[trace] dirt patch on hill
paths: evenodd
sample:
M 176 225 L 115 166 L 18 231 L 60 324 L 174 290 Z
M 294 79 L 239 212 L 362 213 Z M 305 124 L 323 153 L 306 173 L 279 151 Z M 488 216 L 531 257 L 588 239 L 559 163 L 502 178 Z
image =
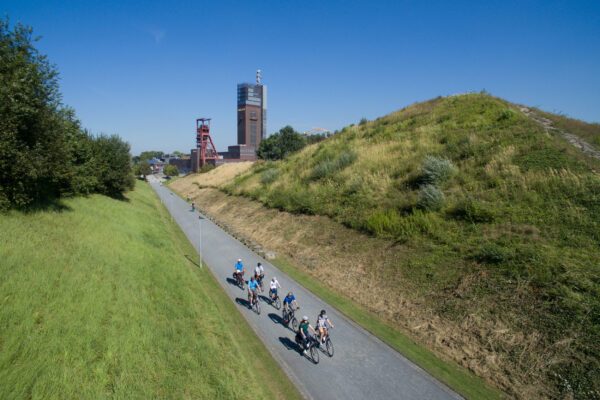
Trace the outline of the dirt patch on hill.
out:
M 382 239 L 373 238 L 344 227 L 327 217 L 319 216 L 296 215 L 266 208 L 259 203 L 243 197 L 231 196 L 216 189 L 188 187 L 194 190 L 182 194 L 191 194 L 200 208 L 236 235 L 287 258 L 298 268 L 318 279 L 333 290 L 352 298 L 358 303 L 400 329 L 444 358 L 454 360 L 517 398 L 533 398 L 548 397 L 547 389 L 541 382 L 542 373 L 550 360 L 535 356 L 541 354 L 539 335 L 535 332 L 518 332 L 498 318 L 478 315 L 476 304 L 464 305 L 475 311 L 460 321 L 453 321 L 442 318 L 432 309 L 430 300 L 418 297 L 409 280 L 394 268 L 395 263 L 411 248 Z M 486 278 L 479 273 L 465 276 L 454 292 L 458 296 L 470 286 Z M 522 354 L 518 366 L 513 360 L 515 350 Z

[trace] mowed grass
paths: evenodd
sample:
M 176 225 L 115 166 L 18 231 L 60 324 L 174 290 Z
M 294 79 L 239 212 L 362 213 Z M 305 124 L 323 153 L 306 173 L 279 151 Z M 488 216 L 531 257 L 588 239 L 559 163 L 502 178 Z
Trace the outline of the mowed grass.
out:
M 169 398 L 184 399 L 299 398 L 298 393 L 206 269 L 198 269 L 196 253 L 182 233 L 170 220 L 151 189 L 143 182 L 122 201 L 100 196 L 64 201 L 63 211 L 45 211 L 26 214 L 15 212 L 0 217 L 0 399 L 85 399 L 118 398 L 136 399 Z

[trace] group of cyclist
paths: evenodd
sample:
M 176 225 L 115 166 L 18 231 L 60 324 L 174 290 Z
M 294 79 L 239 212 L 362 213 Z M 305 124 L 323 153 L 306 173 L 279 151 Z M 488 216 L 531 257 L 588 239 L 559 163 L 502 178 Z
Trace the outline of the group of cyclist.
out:
M 322 344 L 327 337 L 329 327 L 334 327 L 333 322 L 328 317 L 325 310 L 321 310 L 316 320 L 316 329 L 311 325 L 307 316 L 303 316 L 299 324 L 296 334 L 296 341 L 302 344 L 303 353 L 306 354 L 308 346 L 311 336 L 317 337 Z M 260 262 L 258 262 L 248 282 L 248 301 L 251 309 L 254 302 L 258 301 L 258 290 L 263 291 L 264 268 Z M 300 308 L 294 294 L 290 291 L 284 298 L 282 302 L 284 313 L 292 312 Z M 269 298 L 274 301 L 278 298 L 278 290 L 281 286 L 276 277 L 272 277 L 269 286 Z M 238 259 L 235 265 L 234 273 L 242 280 L 245 270 L 242 259 Z

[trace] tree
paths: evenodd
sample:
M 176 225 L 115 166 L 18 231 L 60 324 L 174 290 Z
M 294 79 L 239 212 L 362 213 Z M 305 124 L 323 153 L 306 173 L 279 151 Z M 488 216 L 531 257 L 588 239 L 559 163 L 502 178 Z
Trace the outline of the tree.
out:
M 145 151 L 140 154 L 139 159 L 141 161 L 146 160 L 150 160 L 154 158 L 162 158 L 165 154 L 161 151 Z
M 19 24 L 11 31 L 7 19 L 0 20 L 0 207 L 5 208 L 10 204 L 22 207 L 49 197 L 59 196 L 61 188 L 69 185 L 65 181 L 70 175 L 69 166 L 64 161 L 68 156 L 65 133 L 62 129 L 63 117 L 59 112 L 61 98 L 58 90 L 57 71 L 32 45 L 32 29 Z
M 277 160 L 285 158 L 286 156 L 303 148 L 306 144 L 306 140 L 304 136 L 297 132 L 289 125 L 284 127 L 277 132 L 261 142 L 257 151 L 258 158 L 269 160 Z
M 147 161 L 144 160 L 134 165 L 134 174 L 137 176 L 144 176 L 144 177 L 151 174 L 152 172 L 150 165 Z
M 33 45 L 31 28 L 18 24 L 11 30 L 7 19 L 0 19 L 0 210 L 11 207 L 24 208 L 37 204 L 42 205 L 63 195 L 87 194 L 97 192 L 118 196 L 124 191 L 132 188 L 131 162 L 128 144 L 115 135 L 94 137 L 82 128 L 72 109 L 62 105 L 58 82 L 58 72 Z
M 98 180 L 98 186 L 97 191 L 103 194 L 114 196 L 120 196 L 124 191 L 132 189 L 134 184 L 130 158 L 130 149 L 129 144 L 125 142 L 117 135 L 100 135 L 93 140 L 92 146 L 94 154 L 94 161 L 95 175 Z
M 163 169 L 164 174 L 168 176 L 178 176 L 179 174 L 178 168 L 174 165 L 169 165 L 166 165 Z

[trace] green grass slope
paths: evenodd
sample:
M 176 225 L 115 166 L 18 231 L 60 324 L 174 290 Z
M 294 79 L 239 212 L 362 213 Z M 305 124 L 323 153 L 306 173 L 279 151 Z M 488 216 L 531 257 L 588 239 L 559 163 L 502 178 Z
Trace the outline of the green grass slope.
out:
M 402 256 L 386 267 L 384 285 L 397 285 L 398 290 L 412 290 L 442 317 L 458 321 L 475 314 L 479 318 L 500 320 L 511 332 L 505 347 L 494 350 L 506 352 L 508 376 L 534 377 L 549 388 L 552 397 L 571 394 L 581 398 L 600 397 L 600 182 L 598 161 L 585 156 L 559 136 L 554 136 L 519 111 L 517 106 L 485 94 L 471 94 L 436 99 L 414 105 L 371 122 L 345 128 L 341 133 L 279 162 L 259 163 L 224 189 L 230 193 L 252 197 L 270 207 L 297 213 L 326 215 L 348 226 L 375 236 L 387 238 L 400 248 Z M 579 131 L 587 130 L 582 122 Z
M 131 399 L 174 398 L 178 399 L 287 398 L 300 396 L 205 268 L 201 270 L 194 264 L 195 252 L 181 231 L 172 222 L 147 184 L 140 183 L 124 202 L 101 196 L 68 200 L 63 210 L 23 214 L 15 212 L 0 217 L 0 399 L 81 399 L 124 398 Z

